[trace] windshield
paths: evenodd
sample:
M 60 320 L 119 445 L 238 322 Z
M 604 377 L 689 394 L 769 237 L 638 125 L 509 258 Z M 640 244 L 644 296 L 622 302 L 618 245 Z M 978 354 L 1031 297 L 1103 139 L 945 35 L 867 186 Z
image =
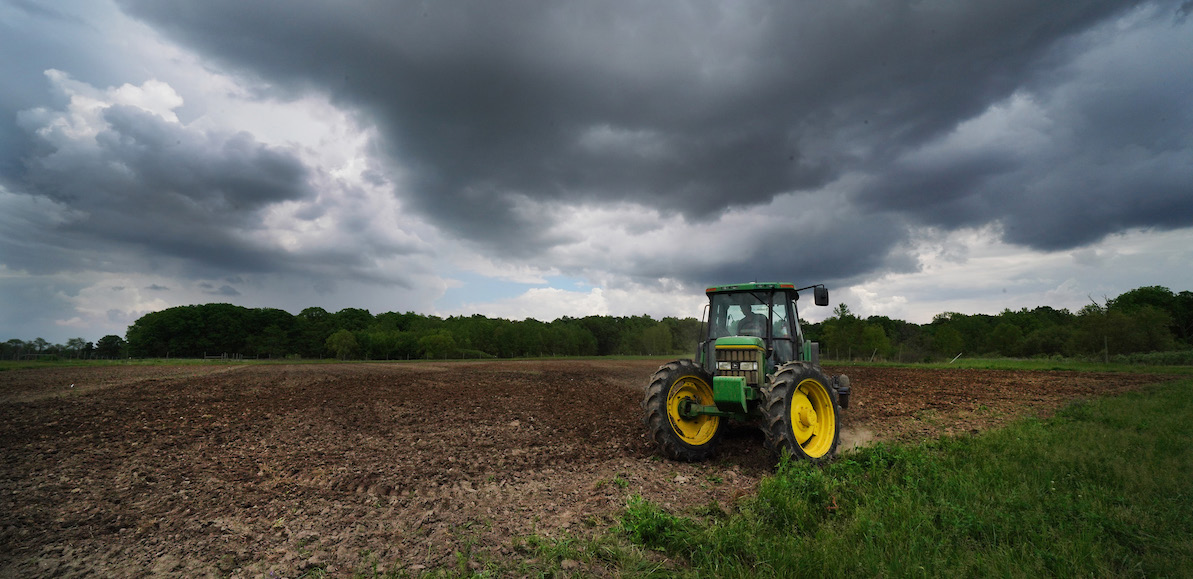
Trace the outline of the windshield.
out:
M 714 339 L 726 336 L 747 336 L 766 337 L 767 333 L 769 293 L 744 293 L 714 294 L 711 301 L 710 322 L 710 338 Z
M 770 308 L 772 292 L 713 293 L 711 299 L 709 316 L 709 340 L 730 336 L 753 336 L 767 339 L 768 348 L 773 348 L 776 359 L 781 362 L 792 360 L 798 343 L 802 340 L 802 336 L 791 334 L 799 331 L 798 325 L 792 324 L 795 305 L 789 301 L 785 292 L 773 292 L 773 312 Z

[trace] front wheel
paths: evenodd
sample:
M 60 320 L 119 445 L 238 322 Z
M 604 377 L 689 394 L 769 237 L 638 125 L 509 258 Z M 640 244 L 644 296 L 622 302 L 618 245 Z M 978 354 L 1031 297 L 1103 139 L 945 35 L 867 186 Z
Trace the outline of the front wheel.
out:
M 835 393 L 830 386 L 830 381 L 817 368 L 804 364 L 786 364 L 775 374 L 771 386 L 763 391 L 762 407 L 765 413 L 763 428 L 768 448 L 777 454 L 790 453 L 793 457 L 818 462 L 826 461 L 835 454 L 839 442 L 840 412 Z
M 652 377 L 646 389 L 642 405 L 645 425 L 652 439 L 664 455 L 674 460 L 695 461 L 707 459 L 714 454 L 722 432 L 721 417 L 707 415 L 687 416 L 683 410 L 685 406 L 695 404 L 706 406 L 714 405 L 711 376 L 691 360 L 679 360 L 661 366 Z

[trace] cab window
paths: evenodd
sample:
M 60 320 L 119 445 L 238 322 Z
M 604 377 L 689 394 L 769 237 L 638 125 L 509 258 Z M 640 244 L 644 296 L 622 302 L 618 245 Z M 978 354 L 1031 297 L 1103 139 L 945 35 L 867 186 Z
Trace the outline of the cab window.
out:
M 714 294 L 712 298 L 710 317 L 710 338 L 715 340 L 720 337 L 746 335 L 761 337 L 767 337 L 767 311 L 766 294 L 740 293 L 738 294 Z

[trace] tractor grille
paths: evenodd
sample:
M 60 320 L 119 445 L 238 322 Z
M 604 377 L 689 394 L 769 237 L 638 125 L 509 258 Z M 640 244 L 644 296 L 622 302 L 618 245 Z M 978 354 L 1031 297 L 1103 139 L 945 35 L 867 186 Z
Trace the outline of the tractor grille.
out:
M 738 369 L 738 365 L 742 362 L 754 362 L 758 360 L 758 349 L 752 348 L 716 348 L 716 358 L 717 362 L 730 362 L 734 368 L 730 370 L 717 370 L 716 374 L 722 376 L 745 376 L 747 384 L 755 385 L 759 384 L 759 371 L 755 370 L 742 370 Z

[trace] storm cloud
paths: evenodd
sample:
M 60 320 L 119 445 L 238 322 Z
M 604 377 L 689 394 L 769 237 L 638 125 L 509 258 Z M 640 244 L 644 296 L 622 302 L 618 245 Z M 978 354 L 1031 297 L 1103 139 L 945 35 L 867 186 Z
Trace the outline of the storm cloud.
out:
M 228 276 L 279 273 L 303 276 L 320 289 L 351 280 L 436 292 L 451 284 L 440 263 L 471 271 L 532 270 L 608 287 L 695 288 L 729 279 L 792 279 L 853 285 L 924 269 L 915 252 L 925 239 L 978 230 L 1036 253 L 1078 249 L 1128 232 L 1181 230 L 1193 226 L 1193 34 L 1187 7 L 1174 1 L 972 2 L 381 2 L 118 0 L 124 29 L 137 30 L 165 56 L 116 55 L 127 59 L 152 58 L 153 74 L 22 32 L 17 18 L 99 42 L 112 17 L 22 3 L 7 6 L 13 45 L 42 47 L 5 71 L 26 81 L 6 90 L 0 170 L 14 224 L 37 223 L 28 233 L 0 238 L 12 250 L 5 267 L 43 273 L 84 267 L 69 246 L 105 247 L 117 254 L 172 261 L 223 296 L 239 297 L 246 289 L 220 281 Z M 236 117 L 220 109 L 228 94 L 242 103 L 269 103 Z M 308 112 L 269 123 L 257 117 L 293 106 Z M 168 65 L 193 61 L 202 78 Z M 341 118 L 314 128 L 332 108 Z
M 41 109 L 24 112 L 18 119 L 34 140 L 18 185 L 51 202 L 58 217 L 40 234 L 77 240 L 79 249 L 88 249 L 98 239 L 113 250 L 121 246 L 150 248 L 154 253 L 238 271 L 248 267 L 259 269 L 276 262 L 265 248 L 235 240 L 237 232 L 260 228 L 259 210 L 274 203 L 312 197 L 307 167 L 289 153 L 257 143 L 250 134 L 207 134 L 181 126 L 166 107 L 177 98 L 169 88 L 151 84 L 136 92 L 144 99 L 168 102 L 156 113 L 138 106 L 92 102 L 66 113 Z M 6 264 L 34 271 L 79 265 L 41 259 L 37 254 L 18 253 Z M 62 85 L 72 82 L 60 72 L 51 71 L 50 76 Z M 85 98 L 76 93 L 76 103 Z
M 411 186 L 404 191 L 417 207 L 456 233 L 485 241 L 508 242 L 530 225 L 512 209 L 519 195 L 538 201 L 632 201 L 705 220 L 730 207 L 766 203 L 780 193 L 820 188 L 846 171 L 870 168 L 948 131 L 1066 64 L 1059 58 L 1080 33 L 1131 8 L 1121 1 L 966 3 L 680 3 L 624 2 L 544 4 L 532 2 L 454 4 L 273 2 L 129 2 L 127 9 L 199 50 L 289 91 L 328 90 L 341 102 L 367 111 L 382 130 L 395 163 L 414 168 Z M 973 168 L 951 168 L 918 184 L 935 190 L 913 192 L 912 203 L 951 195 L 949 175 Z M 886 196 L 900 201 L 898 189 Z

